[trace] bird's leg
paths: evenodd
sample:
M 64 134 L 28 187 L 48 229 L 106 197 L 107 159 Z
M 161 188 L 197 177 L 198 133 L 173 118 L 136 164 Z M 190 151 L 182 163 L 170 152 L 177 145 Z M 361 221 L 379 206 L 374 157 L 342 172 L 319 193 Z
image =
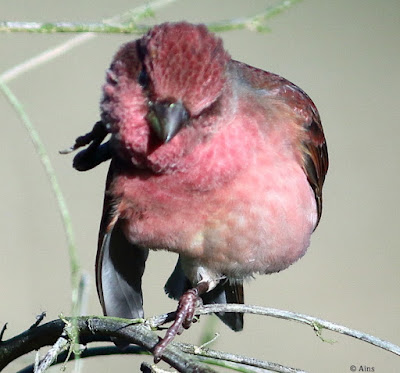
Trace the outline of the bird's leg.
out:
M 109 143 L 101 144 L 110 131 L 109 125 L 102 121 L 98 121 L 90 132 L 77 138 L 73 146 L 65 150 L 60 151 L 61 154 L 68 154 L 79 148 L 90 144 L 87 148 L 79 152 L 75 157 L 73 163 L 74 168 L 80 171 L 86 171 L 111 158 L 111 153 Z
M 168 329 L 164 338 L 160 340 L 153 350 L 153 353 L 155 362 L 159 361 L 167 345 L 174 339 L 177 334 L 179 335 L 183 332 L 182 327 L 187 330 L 192 323 L 197 303 L 201 299 L 200 295 L 208 291 L 209 287 L 209 283 L 206 281 L 201 281 L 196 287 L 187 291 L 180 297 L 176 313 L 175 320 L 172 325 Z

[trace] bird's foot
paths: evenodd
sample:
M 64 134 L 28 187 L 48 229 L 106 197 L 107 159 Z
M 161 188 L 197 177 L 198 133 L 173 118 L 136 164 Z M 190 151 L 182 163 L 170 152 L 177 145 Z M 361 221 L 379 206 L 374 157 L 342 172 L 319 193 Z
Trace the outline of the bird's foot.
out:
M 100 120 L 100 121 L 96 122 L 91 131 L 84 135 L 78 137 L 75 141 L 74 145 L 64 150 L 60 151 L 60 154 L 68 154 L 74 151 L 79 148 L 87 145 L 94 141 L 98 146 L 110 131 L 109 125 Z
M 75 141 L 74 145 L 67 149 L 60 151 L 61 154 L 68 154 L 84 146 L 89 145 L 87 148 L 79 152 L 75 157 L 73 163 L 74 168 L 80 171 L 86 171 L 111 158 L 111 150 L 108 142 L 103 144 L 101 144 L 104 139 L 110 132 L 109 125 L 102 121 L 98 121 L 90 132 L 77 138 Z
M 164 351 L 168 344 L 174 339 L 176 335 L 180 335 L 183 331 L 183 329 L 188 329 L 194 320 L 193 319 L 197 304 L 202 299 L 198 296 L 208 290 L 208 283 L 200 283 L 197 287 L 189 290 L 184 293 L 179 300 L 178 307 L 176 313 L 175 320 L 166 332 L 165 337 L 158 342 L 153 351 L 154 359 L 155 363 L 159 362 Z

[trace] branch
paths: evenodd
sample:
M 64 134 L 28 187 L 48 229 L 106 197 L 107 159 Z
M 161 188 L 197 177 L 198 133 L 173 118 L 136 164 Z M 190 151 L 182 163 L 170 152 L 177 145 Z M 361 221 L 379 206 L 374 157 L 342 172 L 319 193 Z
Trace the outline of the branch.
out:
M 174 312 L 143 320 L 139 319 L 131 320 L 108 317 L 82 317 L 65 319 L 68 324 L 74 318 L 79 332 L 79 341 L 83 344 L 97 341 L 110 341 L 110 337 L 122 339 L 140 346 L 147 351 L 152 351 L 159 339 L 151 329 L 155 329 L 174 318 Z M 400 347 L 376 337 L 324 320 L 303 314 L 263 307 L 237 304 L 230 304 L 220 305 L 216 304 L 199 307 L 196 312 L 197 315 L 207 314 L 217 312 L 239 312 L 255 314 L 296 321 L 309 325 L 322 340 L 321 331 L 326 329 L 350 336 L 369 343 L 400 356 Z M 301 372 L 293 368 L 284 367 L 278 364 L 271 363 L 236 355 L 224 353 L 205 348 L 176 343 L 169 345 L 162 359 L 179 371 L 188 372 L 196 371 L 201 372 L 213 372 L 213 370 L 204 366 L 198 361 L 189 358 L 183 351 L 195 354 L 199 360 L 212 364 L 234 367 L 229 362 L 233 364 L 243 364 L 247 366 L 267 369 L 278 372 Z M 41 326 L 31 328 L 19 335 L 6 341 L 0 341 L 0 370 L 17 358 L 29 352 L 47 345 L 53 345 L 59 339 L 66 327 L 66 323 L 61 320 L 55 320 Z M 242 367 L 240 371 L 246 371 Z
M 275 363 L 252 358 L 240 355 L 218 351 L 211 349 L 202 347 L 198 347 L 185 343 L 173 343 L 184 352 L 196 355 L 201 361 L 216 365 L 227 367 L 227 362 L 234 364 L 229 367 L 239 366 L 243 367 L 243 365 L 250 367 L 254 367 L 268 370 L 269 371 L 281 373 L 306 373 L 305 371 Z
M 80 352 L 80 358 L 83 359 L 93 357 L 103 356 L 120 355 L 152 355 L 147 350 L 141 347 L 134 345 L 130 345 L 122 350 L 115 346 L 108 345 L 106 346 L 102 346 L 87 348 Z M 68 361 L 70 357 L 68 352 L 66 351 L 59 354 L 52 365 L 63 364 Z M 34 364 L 32 364 L 18 371 L 18 373 L 30 373 L 34 372 Z
M 138 319 L 130 320 L 108 317 L 80 317 L 75 319 L 79 330 L 80 342 L 85 345 L 92 342 L 109 342 L 111 337 L 123 339 L 139 346 L 130 346 L 123 350 L 113 346 L 89 348 L 80 353 L 80 358 L 84 358 L 103 355 L 126 354 L 149 354 L 152 349 L 158 341 L 158 336 L 150 330 L 147 320 Z M 260 368 L 270 371 L 285 373 L 306 373 L 303 371 L 269 362 L 259 360 L 181 343 L 172 343 L 167 349 L 162 359 L 181 372 L 189 372 L 210 373 L 215 371 L 197 361 L 233 369 L 242 372 L 260 372 Z M 63 320 L 55 320 L 36 328 L 30 329 L 15 337 L 0 343 L 0 370 L 4 368 L 8 363 L 29 352 L 47 345 L 53 345 L 38 368 L 47 367 L 49 362 L 55 360 L 55 364 L 67 362 L 70 356 L 68 352 L 64 352 L 55 357 L 55 352 L 59 351 L 66 346 L 66 326 L 72 318 L 67 318 Z M 24 373 L 33 372 L 34 368 L 32 364 L 18 373 Z M 189 357 L 185 353 L 197 356 Z
M 270 372 L 285 373 L 306 373 L 305 371 L 275 363 L 256 359 L 234 354 L 218 351 L 211 349 L 199 347 L 186 343 L 171 343 L 182 351 L 189 354 L 194 355 L 201 361 L 208 364 L 221 366 L 227 368 L 231 368 L 243 372 L 246 366 L 251 372 L 255 372 L 253 368 L 266 369 Z M 105 346 L 88 348 L 82 351 L 80 355 L 81 359 L 100 356 L 123 355 L 151 355 L 151 353 L 143 348 L 135 345 L 131 345 L 123 350 L 115 346 Z M 69 360 L 69 356 L 68 352 L 62 352 L 57 358 L 53 365 L 62 364 Z M 34 363 L 18 372 L 19 373 L 32 373 L 34 369 Z
M 158 0 L 146 5 L 141 6 L 120 16 L 114 17 L 108 20 L 101 22 L 82 23 L 72 22 L 36 22 L 0 21 L 0 32 L 18 32 L 41 33 L 78 33 L 82 32 L 103 33 L 113 33 L 142 34 L 150 29 L 152 26 L 136 23 L 140 20 L 153 15 L 154 9 L 176 1 L 177 0 Z M 204 23 L 211 31 L 217 32 L 242 29 L 261 32 L 270 31 L 266 25 L 266 21 L 288 9 L 301 0 L 281 0 L 278 4 L 270 7 L 258 14 L 249 17 L 233 19 L 210 23 Z
M 229 368 L 243 372 L 245 367 L 251 367 L 258 368 L 257 372 L 261 369 L 266 369 L 270 372 L 285 373 L 306 373 L 305 371 L 275 363 L 256 359 L 234 354 L 209 349 L 205 349 L 186 343 L 171 343 L 184 352 L 196 356 L 196 358 L 205 363 Z M 123 350 L 115 346 L 109 346 L 93 347 L 85 349 L 81 352 L 80 357 L 82 359 L 101 356 L 122 355 L 151 355 L 151 353 L 143 348 L 135 345 L 131 345 Z M 63 364 L 69 360 L 69 356 L 68 352 L 62 352 L 57 358 L 53 365 Z M 17 373 L 32 373 L 34 369 L 34 363 L 21 370 Z M 252 372 L 254 372 L 254 368 L 247 368 Z
M 92 342 L 105 341 L 110 341 L 110 337 L 112 337 L 136 344 L 150 351 L 154 348 L 159 339 L 157 335 L 149 329 L 147 325 L 143 324 L 143 320 L 130 320 L 106 317 L 79 317 L 65 319 L 69 321 L 75 320 L 78 329 L 80 343 L 85 344 Z M 6 341 L 0 342 L 0 371 L 12 361 L 25 354 L 31 351 L 40 349 L 41 347 L 55 344 L 57 340 L 61 337 L 66 325 L 64 321 L 59 319 L 26 331 Z M 181 351 L 176 347 L 170 344 L 167 348 L 162 359 L 180 372 L 188 372 L 215 373 L 215 371 L 200 363 Z
M 47 353 L 43 359 L 39 362 L 37 364 L 35 363 L 34 373 L 42 373 L 44 372 L 54 363 L 61 352 L 68 348 L 68 340 L 66 337 L 65 333 L 63 333 Z
M 373 336 L 347 327 L 314 317 L 298 313 L 270 308 L 256 306 L 237 304 L 213 304 L 200 307 L 196 310 L 198 315 L 220 312 L 238 312 L 254 314 L 273 317 L 288 320 L 296 321 L 311 326 L 316 334 L 321 340 L 325 341 L 321 335 L 323 329 L 329 330 L 355 338 L 373 345 L 400 356 L 400 346 L 396 345 Z

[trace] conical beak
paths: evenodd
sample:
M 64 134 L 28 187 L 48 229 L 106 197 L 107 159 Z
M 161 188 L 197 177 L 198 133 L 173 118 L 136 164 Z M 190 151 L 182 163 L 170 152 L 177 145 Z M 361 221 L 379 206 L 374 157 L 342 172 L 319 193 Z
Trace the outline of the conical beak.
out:
M 187 121 L 189 118 L 189 114 L 182 102 L 151 102 L 149 105 L 149 111 L 147 115 L 147 118 L 152 128 L 161 141 L 165 143 L 169 142 L 179 131 Z

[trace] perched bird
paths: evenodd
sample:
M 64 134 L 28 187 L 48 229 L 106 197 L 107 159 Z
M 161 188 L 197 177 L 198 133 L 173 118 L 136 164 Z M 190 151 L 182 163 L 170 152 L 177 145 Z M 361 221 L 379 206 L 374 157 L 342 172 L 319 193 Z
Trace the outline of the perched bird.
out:
M 322 205 L 322 188 L 328 167 L 327 149 L 318 111 L 306 93 L 284 78 L 231 59 L 220 38 L 209 32 L 205 26 L 182 22 L 157 25 L 141 38 L 123 45 L 116 54 L 106 75 L 101 104 L 101 119 L 89 133 L 78 138 L 71 150 L 90 144 L 74 158 L 74 166 L 79 170 L 87 170 L 110 158 L 111 162 L 106 185 L 104 209 L 101 223 L 96 267 L 98 292 L 104 314 L 128 318 L 143 317 L 141 280 L 149 250 L 166 250 L 179 254 L 178 262 L 165 287 L 168 296 L 179 299 L 176 320 L 154 350 L 156 358 L 160 357 L 165 347 L 181 329 L 190 326 L 199 296 L 206 303 L 243 303 L 243 280 L 257 274 L 267 274 L 283 270 L 303 256 L 310 242 L 310 237 L 320 220 Z M 243 328 L 243 314 L 221 313 L 219 317 L 235 331 Z M 102 143 L 107 134 L 111 134 L 109 141 Z

